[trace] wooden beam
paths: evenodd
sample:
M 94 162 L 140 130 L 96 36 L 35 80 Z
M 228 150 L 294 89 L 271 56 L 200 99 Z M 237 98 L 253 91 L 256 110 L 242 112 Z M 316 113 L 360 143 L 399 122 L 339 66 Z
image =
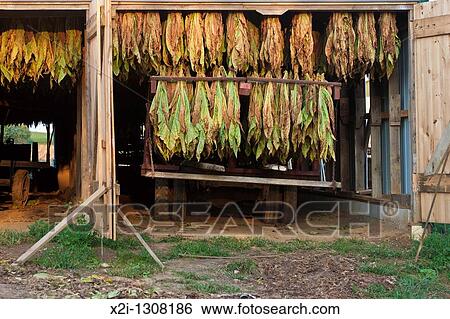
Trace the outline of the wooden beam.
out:
M 355 90 L 355 110 L 354 114 L 355 118 L 355 133 L 353 137 L 354 141 L 355 171 L 355 190 L 362 190 L 366 188 L 365 181 L 365 171 L 366 155 L 364 142 L 365 124 L 365 107 L 366 109 L 365 100 L 365 80 L 361 80 L 356 83 Z
M 90 196 L 81 204 L 73 211 L 61 221 L 50 231 L 37 242 L 17 259 L 17 263 L 24 263 L 37 253 L 39 250 L 49 242 L 57 235 L 80 213 L 87 207 L 91 206 L 91 205 L 109 190 L 102 185 L 99 189 Z
M 320 181 L 302 180 L 294 179 L 272 178 L 256 177 L 236 176 L 212 174 L 185 173 L 177 172 L 163 172 L 157 171 L 153 174 L 149 171 L 142 171 L 142 176 L 166 179 L 182 179 L 187 180 L 210 181 L 214 181 L 232 183 L 247 183 L 251 184 L 274 185 L 297 186 L 324 188 L 340 188 L 342 183 Z
M 400 111 L 401 100 L 400 91 L 400 86 L 399 69 L 397 65 L 394 70 L 389 80 L 389 115 L 390 113 L 389 122 L 389 130 L 390 152 L 390 176 L 391 180 L 390 187 L 391 185 L 390 194 L 401 194 L 401 174 L 400 151 L 400 122 L 401 124 Z
M 416 39 L 428 37 L 439 36 L 450 34 L 450 14 L 446 14 L 448 15 L 436 16 L 414 20 L 414 38 Z
M 286 10 L 295 11 L 305 11 L 307 12 L 316 11 L 404 11 L 411 10 L 416 2 L 402 1 L 395 2 L 363 1 L 351 1 L 351 0 L 339 2 L 338 1 L 332 2 L 327 1 L 321 2 L 312 2 L 307 0 L 297 1 L 288 0 L 284 1 L 248 1 L 244 2 L 234 1 L 216 1 L 206 0 L 192 1 L 172 0 L 166 1 L 140 0 L 113 0 L 113 6 L 118 10 L 170 10 L 174 11 L 181 10 L 240 11 L 256 11 L 266 15 L 278 15 Z
M 350 136 L 349 132 L 350 122 L 350 114 L 348 92 L 348 87 L 344 86 L 341 91 L 341 97 L 339 105 L 339 118 L 338 123 L 339 131 L 338 129 L 339 157 L 341 186 L 342 191 L 349 191 L 351 188 L 350 159 L 349 160 L 350 151 L 349 142 Z
M 377 198 L 381 198 L 382 194 L 382 180 L 381 157 L 381 121 L 380 117 L 381 105 L 381 85 L 379 81 L 371 81 L 370 94 L 370 101 L 371 123 L 371 171 L 372 193 L 372 197 Z
M 425 169 L 424 174 L 427 176 L 437 174 L 438 168 L 441 166 L 447 151 L 450 146 L 450 122 L 449 122 L 440 139 Z

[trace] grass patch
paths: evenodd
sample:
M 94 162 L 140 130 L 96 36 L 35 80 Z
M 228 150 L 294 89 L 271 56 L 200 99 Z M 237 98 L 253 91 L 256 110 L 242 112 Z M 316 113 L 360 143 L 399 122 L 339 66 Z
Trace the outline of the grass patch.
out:
M 90 269 L 98 267 L 100 265 L 100 261 L 91 247 L 87 246 L 72 246 L 56 245 L 49 248 L 43 252 L 40 256 L 36 258 L 34 262 L 41 266 L 48 268 L 73 269 L 78 269 L 83 268 Z
M 171 250 L 169 254 L 169 258 L 177 258 L 183 255 L 219 256 L 226 257 L 234 253 L 243 251 L 247 250 L 250 246 L 248 241 L 240 240 L 230 237 L 214 237 L 210 239 L 196 240 L 188 240 L 179 242 L 174 245 Z
M 175 273 L 177 274 L 177 275 L 185 280 L 190 280 L 199 281 L 210 280 L 211 278 L 210 276 L 204 275 L 199 274 L 194 272 L 180 271 L 179 271 Z
M 29 137 L 30 142 L 36 142 L 39 144 L 47 144 L 47 134 L 44 132 L 30 132 L 30 139 Z
M 350 239 L 339 239 L 335 241 L 330 243 L 320 243 L 319 246 L 323 249 L 329 249 L 334 251 L 340 254 L 352 254 L 359 255 L 376 258 L 397 258 L 406 257 L 409 253 L 409 251 L 402 250 L 392 247 L 385 243 L 377 244 L 362 240 Z
M 17 245 L 22 243 L 27 242 L 31 239 L 30 238 L 27 232 L 23 232 L 12 230 L 0 230 L 0 245 L 7 246 Z
M 380 275 L 386 275 L 395 276 L 396 280 L 395 286 L 391 289 L 379 284 L 371 285 L 362 292 L 368 297 L 375 298 L 411 298 L 415 299 L 432 298 L 450 298 L 449 272 L 450 260 L 450 235 L 437 233 L 432 233 L 426 238 L 419 262 L 415 263 L 414 258 L 418 243 L 417 242 L 409 249 L 395 259 L 385 257 L 384 259 L 375 261 L 371 263 L 362 264 L 359 269 L 360 271 L 374 273 Z
M 361 272 L 377 274 L 377 275 L 392 276 L 398 275 L 399 271 L 398 270 L 398 266 L 391 264 L 375 263 L 377 262 L 367 263 L 368 262 L 361 264 L 359 267 L 359 271 Z
M 125 250 L 119 250 L 117 253 L 117 257 L 112 264 L 112 268 L 108 271 L 112 275 L 130 278 L 144 278 L 149 277 L 160 270 L 159 266 L 149 255 L 147 251 L 143 250 L 136 252 Z
M 234 279 L 243 280 L 247 279 L 249 275 L 251 275 L 257 273 L 258 269 L 258 267 L 255 261 L 251 259 L 244 259 L 240 260 L 234 261 L 226 265 L 225 270 L 225 274 Z
M 193 272 L 184 271 L 176 272 L 176 275 L 181 278 L 185 288 L 191 290 L 206 294 L 211 294 L 226 293 L 230 294 L 239 292 L 240 288 L 236 286 L 218 282 L 213 280 L 210 276 Z
M 240 291 L 239 287 L 227 284 L 218 283 L 213 281 L 204 282 L 188 280 L 184 283 L 186 287 L 186 288 L 192 290 L 202 293 L 209 294 L 214 294 L 225 293 L 229 294 L 236 293 Z

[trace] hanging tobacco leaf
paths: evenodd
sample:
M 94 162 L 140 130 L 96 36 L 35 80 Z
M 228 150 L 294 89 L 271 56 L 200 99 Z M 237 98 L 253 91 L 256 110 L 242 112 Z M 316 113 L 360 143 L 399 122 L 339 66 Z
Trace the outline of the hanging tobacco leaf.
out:
M 252 23 L 249 20 L 247 23 L 250 48 L 249 61 L 249 66 L 251 67 L 253 74 L 257 75 L 258 74 L 259 66 L 259 54 L 261 45 L 260 40 L 260 32 L 257 26 L 256 26 Z
M 222 14 L 214 12 L 206 12 L 204 19 L 204 29 L 203 33 L 204 41 L 205 45 L 206 63 L 208 67 L 221 66 L 223 61 L 223 55 L 226 51 L 225 44 L 225 38 L 224 27 L 222 19 Z
M 313 56 L 314 48 L 314 41 L 312 27 L 312 15 L 309 13 L 301 13 L 294 16 L 292 20 L 292 28 L 290 38 L 290 45 L 291 63 L 294 71 L 294 75 L 307 74 L 312 74 L 314 62 Z
M 251 150 L 255 155 L 256 159 L 259 159 L 263 152 L 265 147 L 265 140 L 263 132 L 263 113 L 262 115 L 264 99 L 263 85 L 260 83 L 254 83 L 251 90 L 249 106 L 248 121 L 248 130 L 247 139 L 248 147 L 247 156 L 249 156 Z
M 228 67 L 232 68 L 237 72 L 245 72 L 248 70 L 250 55 L 250 44 L 248 34 L 247 20 L 243 13 L 230 13 L 227 17 L 226 25 L 227 29 L 226 31 L 227 49 Z
M 210 113 L 209 96 L 210 95 L 209 88 L 207 82 L 200 81 L 196 83 L 192 112 L 192 123 L 195 127 L 198 133 L 198 138 L 196 152 L 196 157 L 199 162 L 202 156 L 206 159 L 211 153 L 213 149 L 214 138 L 212 128 L 213 124 L 212 123 L 213 119 Z
M 282 31 L 281 24 L 279 18 L 275 17 L 268 17 L 263 20 L 261 24 L 261 40 L 260 59 L 264 69 L 272 72 L 276 76 L 281 77 L 281 70 L 283 65 L 284 59 L 284 35 Z
M 349 13 L 332 13 L 327 28 L 327 40 L 325 46 L 325 53 L 330 71 L 340 79 L 347 80 L 353 73 L 355 54 L 355 33 L 353 27 L 352 15 Z
M 215 144 L 215 148 L 220 159 L 224 159 L 227 153 L 228 137 L 228 133 L 226 124 L 225 119 L 228 123 L 227 100 L 225 94 L 225 84 L 219 81 L 215 81 L 211 86 L 210 99 L 212 119 L 211 134 Z M 226 76 L 226 72 L 223 66 L 219 68 L 216 68 L 213 72 L 213 76 L 219 77 Z
M 385 75 L 389 78 L 394 70 L 395 64 L 400 54 L 401 42 L 400 38 L 398 36 L 398 29 L 396 23 L 396 15 L 393 13 L 381 13 L 379 19 L 379 30 L 380 32 L 378 46 L 378 60 L 380 67 L 380 77 L 383 77 Z
M 171 128 L 169 124 L 170 111 L 169 104 L 166 82 L 162 81 L 159 81 L 155 95 L 152 101 L 149 113 L 150 122 L 152 126 L 153 139 L 157 149 L 164 159 L 164 160 L 169 161 L 173 154 L 172 151 L 174 149 L 169 148 L 171 135 Z
M 238 84 L 232 81 L 228 81 L 226 85 L 227 112 L 227 116 L 225 120 L 228 132 L 228 138 L 229 148 L 236 158 L 240 147 L 241 139 L 240 107 L 240 103 L 238 89 Z M 230 71 L 228 75 L 230 77 L 235 77 L 235 72 Z
M 158 71 L 161 65 L 162 53 L 162 27 L 160 18 L 160 14 L 156 12 L 147 12 L 143 14 L 142 37 L 140 51 L 141 49 L 142 62 L 141 60 L 140 69 L 142 74 L 147 75 L 153 70 Z
M 189 59 L 191 67 L 194 72 L 204 73 L 205 69 L 205 49 L 203 33 L 204 27 L 204 23 L 203 18 L 201 13 L 196 12 L 188 14 L 185 19 L 186 39 L 186 47 L 187 55 Z
M 280 129 L 280 140 L 279 155 L 279 159 L 282 163 L 286 163 L 290 150 L 290 136 L 291 126 L 290 99 L 290 95 L 289 84 L 285 83 L 281 83 L 279 86 L 279 104 L 278 125 Z M 284 73 L 283 79 L 289 79 L 289 74 L 287 70 Z
M 377 36 L 376 31 L 374 13 L 359 13 L 357 22 L 356 31 L 356 41 L 355 45 L 356 49 L 356 55 L 358 62 L 355 72 L 359 74 L 363 77 L 372 67 L 375 61 L 376 56 L 377 44 Z
M 185 56 L 185 42 L 184 38 L 185 30 L 184 24 L 183 17 L 181 13 L 177 12 L 178 13 L 169 13 L 167 17 L 165 28 L 164 38 L 169 60 L 169 65 L 176 67 L 180 63 L 181 63 Z

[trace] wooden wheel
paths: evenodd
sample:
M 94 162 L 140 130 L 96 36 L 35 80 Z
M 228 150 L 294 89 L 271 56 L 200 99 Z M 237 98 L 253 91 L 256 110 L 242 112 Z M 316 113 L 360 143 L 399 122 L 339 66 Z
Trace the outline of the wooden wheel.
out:
M 24 207 L 28 201 L 30 186 L 30 176 L 27 170 L 20 169 L 15 172 L 13 179 L 12 188 L 12 200 L 14 205 Z

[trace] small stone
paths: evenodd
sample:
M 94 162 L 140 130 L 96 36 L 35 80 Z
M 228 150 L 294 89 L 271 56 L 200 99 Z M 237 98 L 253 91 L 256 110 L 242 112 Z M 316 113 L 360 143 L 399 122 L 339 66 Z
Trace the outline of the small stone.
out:
M 111 266 L 107 263 L 102 263 L 100 266 L 100 267 L 105 268 L 110 268 Z

